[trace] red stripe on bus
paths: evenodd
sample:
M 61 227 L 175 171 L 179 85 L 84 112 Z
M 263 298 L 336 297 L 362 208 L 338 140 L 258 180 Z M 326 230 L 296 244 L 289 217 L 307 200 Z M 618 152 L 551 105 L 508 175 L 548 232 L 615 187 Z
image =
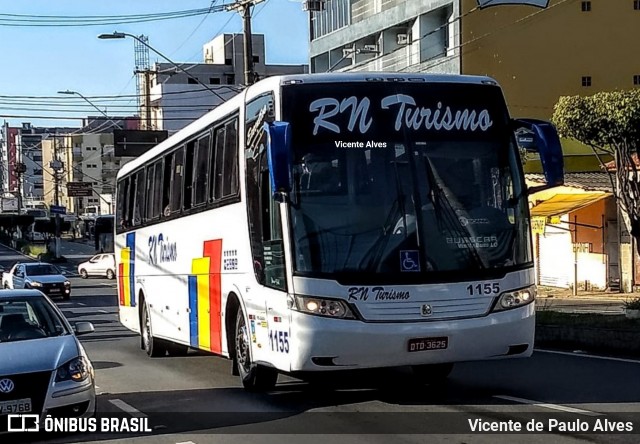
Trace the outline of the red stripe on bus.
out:
M 213 353 L 222 353 L 221 320 L 221 273 L 222 251 L 222 239 L 205 241 L 204 246 L 204 252 L 203 257 L 210 257 L 209 280 L 210 320 L 210 348 Z

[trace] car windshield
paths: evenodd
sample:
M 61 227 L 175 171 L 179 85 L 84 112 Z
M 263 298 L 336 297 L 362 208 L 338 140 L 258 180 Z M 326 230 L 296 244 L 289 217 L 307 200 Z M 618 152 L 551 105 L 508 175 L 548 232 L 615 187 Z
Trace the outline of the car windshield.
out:
M 422 282 L 457 278 L 462 271 L 482 277 L 501 272 L 507 267 L 525 264 L 532 261 L 522 172 L 504 102 L 497 87 L 485 85 L 381 85 L 378 89 L 368 85 L 337 85 L 328 90 L 317 85 L 295 86 L 283 94 L 287 110 L 311 110 L 308 114 L 298 112 L 284 117 L 291 122 L 293 135 L 294 181 L 290 220 L 292 224 L 295 270 L 298 275 L 331 276 L 343 282 Z
M 32 297 L 4 299 L 0 298 L 0 342 L 9 342 L 29 340 L 65 335 L 70 333 L 64 322 L 48 301 L 43 297 Z
M 52 265 L 46 264 L 39 264 L 37 265 L 30 265 L 26 266 L 26 274 L 29 276 L 56 275 L 61 273 Z

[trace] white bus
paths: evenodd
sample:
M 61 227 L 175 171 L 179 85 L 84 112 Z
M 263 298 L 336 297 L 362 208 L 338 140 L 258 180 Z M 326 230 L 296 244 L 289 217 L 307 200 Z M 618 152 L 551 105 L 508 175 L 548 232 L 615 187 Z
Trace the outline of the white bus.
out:
M 247 389 L 262 390 L 274 387 L 279 373 L 303 376 L 320 372 L 410 365 L 425 378 L 446 377 L 454 362 L 531 356 L 534 338 L 534 270 L 526 190 L 519 147 L 538 151 L 547 176 L 547 188 L 562 184 L 562 155 L 556 130 L 547 122 L 510 119 L 500 87 L 491 78 L 416 74 L 346 74 L 281 75 L 260 81 L 126 165 L 118 173 L 115 247 L 121 323 L 141 335 L 141 346 L 151 356 L 182 354 L 192 347 L 233 359 L 233 370 Z

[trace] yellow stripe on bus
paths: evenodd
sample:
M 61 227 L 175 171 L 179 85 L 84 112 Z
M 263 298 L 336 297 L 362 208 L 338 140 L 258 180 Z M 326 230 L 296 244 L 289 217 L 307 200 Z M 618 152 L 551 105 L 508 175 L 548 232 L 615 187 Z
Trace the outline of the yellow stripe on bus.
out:
M 122 280 L 124 299 L 124 306 L 131 306 L 131 291 L 129 283 L 130 279 L 130 248 L 123 248 L 121 251 L 121 261 L 123 265 L 123 273 Z
M 197 306 L 198 338 L 198 344 L 200 349 L 210 350 L 211 346 L 210 341 L 210 307 L 209 284 L 209 273 L 210 259 L 206 257 L 192 260 L 192 273 L 196 275 L 197 283 Z

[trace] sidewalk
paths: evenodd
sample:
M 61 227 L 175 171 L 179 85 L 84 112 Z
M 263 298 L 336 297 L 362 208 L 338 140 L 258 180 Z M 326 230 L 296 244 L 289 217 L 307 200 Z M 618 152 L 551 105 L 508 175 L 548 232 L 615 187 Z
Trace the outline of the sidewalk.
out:
M 579 291 L 577 295 L 573 295 L 572 289 L 563 289 L 547 287 L 538 287 L 538 293 L 536 305 L 536 311 L 556 311 L 568 313 L 585 313 L 613 315 L 625 315 L 625 302 L 630 301 L 640 297 L 640 293 L 624 293 L 597 291 Z

